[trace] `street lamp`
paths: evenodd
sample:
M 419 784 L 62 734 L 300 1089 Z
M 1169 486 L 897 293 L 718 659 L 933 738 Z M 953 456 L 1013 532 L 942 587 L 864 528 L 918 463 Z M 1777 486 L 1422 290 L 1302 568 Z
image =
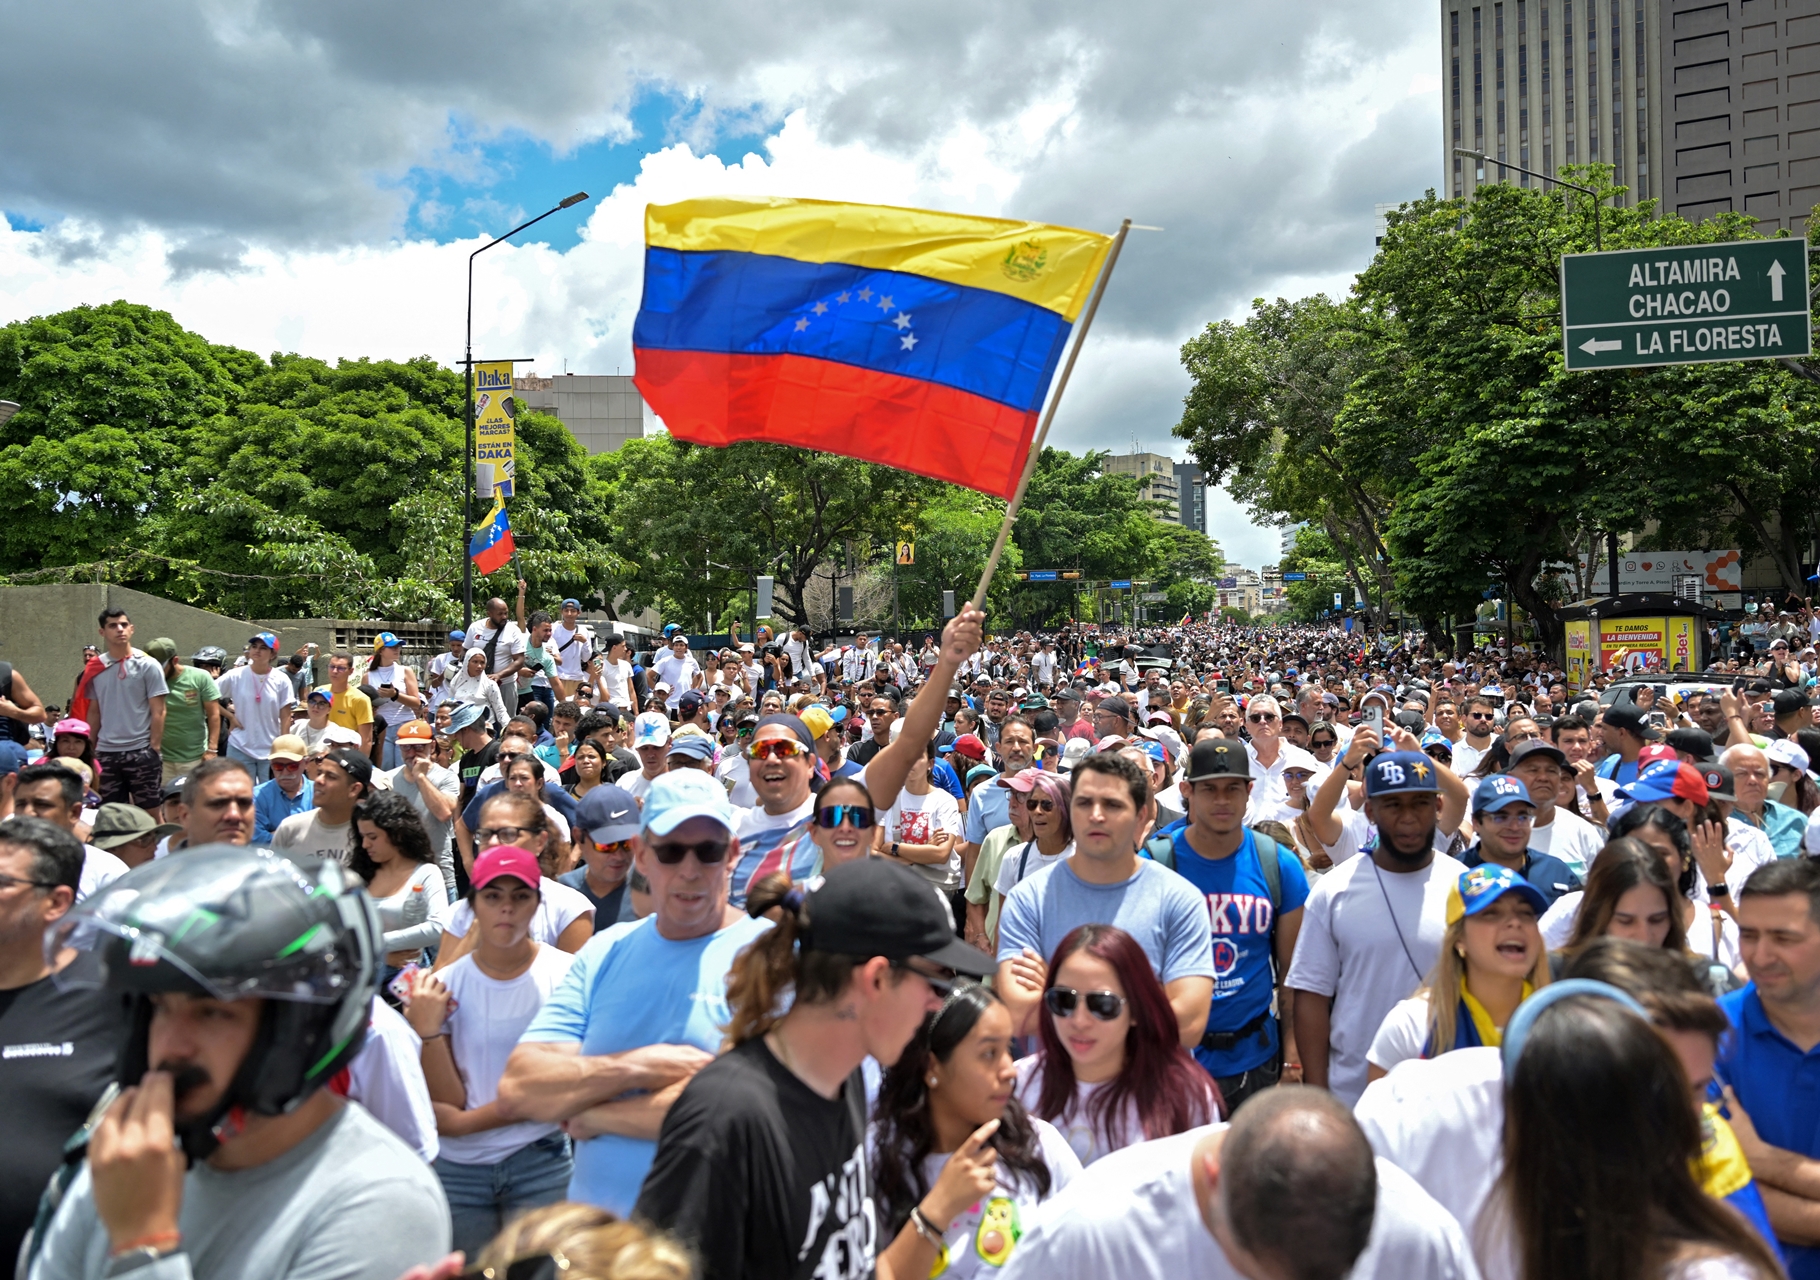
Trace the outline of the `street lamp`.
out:
M 1501 160 L 1490 159 L 1483 152 L 1455 146 L 1453 155 L 1476 159 L 1481 170 L 1488 164 L 1494 164 L 1503 169 L 1511 169 L 1524 174 L 1578 191 L 1592 196 L 1595 215 L 1595 249 L 1602 252 L 1602 240 L 1600 220 L 1600 208 L 1603 197 L 1593 189 L 1544 174 Z
M 464 630 L 472 626 L 473 565 L 468 553 L 468 540 L 473 526 L 473 510 L 475 423 L 472 342 L 473 260 L 480 254 L 555 213 L 571 207 L 589 198 L 585 190 L 563 199 L 557 206 L 525 222 L 477 249 L 469 255 L 467 278 L 466 337 L 464 356 L 466 402 L 465 429 L 463 524 L 461 552 L 463 567 Z

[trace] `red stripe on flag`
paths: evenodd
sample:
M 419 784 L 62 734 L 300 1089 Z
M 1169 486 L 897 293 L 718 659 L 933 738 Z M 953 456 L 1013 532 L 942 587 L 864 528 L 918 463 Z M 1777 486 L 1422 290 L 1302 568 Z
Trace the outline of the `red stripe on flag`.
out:
M 746 355 L 646 348 L 635 351 L 637 388 L 675 438 L 712 447 L 752 440 L 809 448 L 884 464 L 1010 499 L 1021 475 L 1039 415 L 941 385 L 798 355 Z
M 472 557 L 477 571 L 484 575 L 493 573 L 508 563 L 515 551 L 515 545 L 512 532 L 508 529 L 497 541 Z

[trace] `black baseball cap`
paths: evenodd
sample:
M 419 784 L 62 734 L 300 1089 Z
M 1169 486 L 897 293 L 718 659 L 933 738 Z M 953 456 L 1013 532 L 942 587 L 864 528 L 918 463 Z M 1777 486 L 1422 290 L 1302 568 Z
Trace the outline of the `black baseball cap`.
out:
M 1810 707 L 1813 703 L 1804 691 L 1797 689 L 1783 689 L 1774 693 L 1772 700 L 1774 716 L 1778 719 Z
M 1709 800 L 1714 800 L 1735 803 L 1734 780 L 1731 770 L 1725 765 L 1715 762 L 1709 762 L 1695 766 L 1705 782 Z
M 1712 736 L 1704 730 L 1693 728 L 1678 728 L 1668 732 L 1663 740 L 1670 748 L 1678 752 L 1685 752 L 1695 757 L 1696 761 L 1704 762 L 1713 759 L 1716 753 Z
M 1604 724 L 1642 736 L 1645 731 L 1647 723 L 1644 715 L 1633 702 L 1621 702 L 1607 707 L 1604 712 Z
M 993 958 L 957 937 L 950 907 L 931 883 L 906 867 L 871 857 L 829 869 L 821 885 L 807 895 L 805 906 L 808 925 L 803 945 L 823 952 L 860 957 L 882 956 L 895 962 L 919 957 L 960 973 L 982 978 L 996 971 Z
M 1539 755 L 1545 755 L 1560 767 L 1566 767 L 1568 762 L 1564 753 L 1557 747 L 1541 739 L 1531 739 L 1520 744 L 1510 752 L 1508 768 L 1513 769 L 1523 760 Z
M 1099 704 L 1097 710 L 1101 712 L 1108 713 L 1123 719 L 1130 723 L 1133 719 L 1132 711 L 1128 702 L 1120 696 L 1114 695 L 1104 698 Z
M 1238 777 L 1250 780 L 1249 756 L 1243 743 L 1233 739 L 1207 738 L 1195 743 L 1190 752 L 1186 780 L 1191 783 L 1217 777 Z

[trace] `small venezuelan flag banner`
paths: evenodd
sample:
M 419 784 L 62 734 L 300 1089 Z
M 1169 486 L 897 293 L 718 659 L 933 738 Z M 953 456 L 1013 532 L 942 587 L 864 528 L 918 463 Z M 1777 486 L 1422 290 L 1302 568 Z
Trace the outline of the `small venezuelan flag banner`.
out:
M 1054 226 L 909 209 L 801 200 L 728 198 L 647 207 L 645 285 L 635 326 L 636 386 L 675 438 L 715 447 L 752 439 L 811 448 L 885 464 L 1008 498 L 1014 495 L 1051 378 L 1112 241 L 1108 236 Z
M 515 553 L 515 543 L 502 497 L 497 496 L 484 524 L 471 531 L 469 553 L 477 571 L 484 575 L 493 573 L 506 564 Z

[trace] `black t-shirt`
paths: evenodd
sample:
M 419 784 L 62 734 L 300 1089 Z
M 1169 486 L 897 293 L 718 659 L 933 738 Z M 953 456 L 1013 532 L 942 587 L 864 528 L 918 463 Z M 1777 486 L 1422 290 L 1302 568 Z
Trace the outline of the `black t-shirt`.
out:
M 465 753 L 457 760 L 456 765 L 461 787 L 460 802 L 464 811 L 475 795 L 480 774 L 496 762 L 499 744 L 497 739 L 493 739 L 477 751 Z
M 875 738 L 858 743 L 848 751 L 847 757 L 850 762 L 863 766 L 867 764 L 883 749 L 883 745 Z
M 874 1274 L 878 1228 L 864 1149 L 866 1092 L 860 1071 L 853 1072 L 834 1101 L 821 1097 L 781 1065 L 759 1037 L 741 1044 L 699 1071 L 665 1117 L 654 1159 L 633 1214 L 675 1234 L 696 1249 L 702 1260 L 702 1280 L 869 1280 Z
M 24 987 L 0 991 L 0 1162 L 0 1255 L 10 1265 L 33 1221 L 41 1193 L 60 1162 L 64 1143 L 82 1126 L 99 1097 L 116 1077 L 116 1057 L 129 1025 L 127 998 L 91 985 L 66 990 L 48 976 Z M 89 984 L 99 984 L 98 966 L 92 954 L 82 953 L 65 973 Z

